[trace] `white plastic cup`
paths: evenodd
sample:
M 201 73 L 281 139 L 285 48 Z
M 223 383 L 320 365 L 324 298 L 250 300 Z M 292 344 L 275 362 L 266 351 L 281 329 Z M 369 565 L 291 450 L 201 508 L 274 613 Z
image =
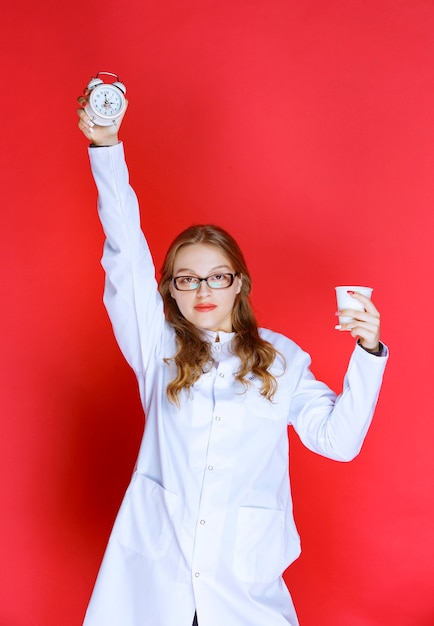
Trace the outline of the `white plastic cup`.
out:
M 348 293 L 350 291 L 359 293 L 371 299 L 373 289 L 369 287 L 359 286 L 338 286 L 335 287 L 338 311 L 345 309 L 350 309 L 363 311 L 364 307 L 362 303 Z M 353 318 L 346 316 L 339 316 L 339 323 L 342 324 L 352 321 Z

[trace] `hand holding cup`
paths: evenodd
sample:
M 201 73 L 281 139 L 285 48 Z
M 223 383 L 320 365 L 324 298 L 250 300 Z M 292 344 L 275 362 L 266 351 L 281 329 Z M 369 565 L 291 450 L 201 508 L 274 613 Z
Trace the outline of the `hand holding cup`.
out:
M 379 348 L 380 326 L 380 314 L 371 300 L 372 288 L 356 286 L 340 286 L 336 288 L 337 303 L 338 305 L 339 325 L 334 328 L 341 331 L 348 331 L 354 337 L 359 339 L 362 346 L 369 351 L 376 352 Z

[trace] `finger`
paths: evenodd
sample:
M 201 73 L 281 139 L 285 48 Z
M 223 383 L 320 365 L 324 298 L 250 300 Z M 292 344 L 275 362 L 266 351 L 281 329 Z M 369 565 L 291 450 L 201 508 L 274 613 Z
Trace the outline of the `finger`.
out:
M 79 108 L 78 110 L 77 108 L 77 114 L 80 118 L 84 120 L 84 119 L 88 118 L 88 116 L 86 112 L 83 108 Z
M 336 330 L 349 332 L 355 338 L 360 340 L 363 346 L 369 349 L 375 349 L 379 342 L 380 332 L 380 325 L 378 319 L 371 319 L 371 323 L 354 320 L 335 326 Z
M 92 139 L 92 136 L 94 132 L 94 124 L 87 115 L 83 116 L 79 114 L 79 118 L 78 125 L 79 128 L 88 139 Z
M 339 325 L 335 327 L 335 329 L 342 332 L 349 332 L 354 339 L 359 340 L 362 346 L 370 350 L 376 350 L 379 345 L 379 334 L 377 333 L 366 332 L 366 330 L 356 327 L 352 329 L 348 328 L 344 328 L 343 325 Z
M 378 315 L 379 313 L 371 299 L 364 295 L 358 292 L 351 292 L 350 295 L 354 298 L 359 301 L 363 304 L 365 309 L 371 313 L 373 314 L 377 313 Z
M 94 133 L 94 129 L 95 125 L 86 115 L 86 119 L 80 117 L 78 124 L 79 129 L 83 132 L 88 139 L 91 139 Z
M 362 321 L 368 320 L 371 315 L 365 311 L 362 311 L 354 309 L 346 308 L 347 309 L 342 309 L 337 312 L 336 315 L 340 317 L 344 317 L 351 318 L 351 320 L 358 319 Z
M 77 114 L 81 121 L 85 124 L 90 127 L 94 127 L 96 125 L 95 124 L 92 118 L 90 118 L 86 111 L 83 109 L 77 109 Z
M 367 313 L 348 310 L 343 311 L 349 318 L 351 313 L 358 313 L 360 317 L 353 317 L 347 321 L 339 324 L 339 329 L 352 331 L 353 329 L 362 330 L 376 334 L 379 333 L 380 325 L 380 319 Z
M 351 332 L 355 331 L 359 336 L 362 332 L 363 335 L 368 334 L 375 335 L 379 333 L 379 324 L 374 323 L 360 323 L 360 321 L 355 320 L 353 321 L 344 323 L 340 325 L 343 330 L 348 330 Z
M 93 129 L 85 128 L 80 128 L 80 129 L 85 137 L 90 140 L 94 139 L 93 138 Z
M 348 322 L 336 325 L 335 328 L 337 330 L 350 332 L 354 336 L 358 336 L 366 338 L 372 337 L 379 336 L 379 325 L 371 324 L 361 324 L 357 322 Z
M 366 311 L 360 311 L 352 309 L 344 309 L 336 313 L 341 318 L 347 318 L 348 322 L 363 323 L 376 326 L 379 325 L 380 316 L 378 314 L 374 315 Z

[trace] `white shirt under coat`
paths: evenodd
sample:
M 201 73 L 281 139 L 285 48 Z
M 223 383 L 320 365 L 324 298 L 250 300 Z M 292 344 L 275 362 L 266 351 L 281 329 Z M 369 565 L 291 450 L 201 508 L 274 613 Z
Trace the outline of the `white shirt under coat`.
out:
M 259 333 L 285 357 L 286 367 L 279 356 L 271 369 L 279 384 L 272 403 L 259 394 L 260 382 L 252 376 L 247 392 L 234 376 L 240 361 L 231 351 L 232 333 L 208 333 L 214 362 L 189 392 L 183 391 L 179 408 L 167 401 L 166 388 L 175 371 L 163 360 L 176 352 L 174 331 L 164 318 L 162 299 L 158 292 L 151 255 L 141 230 L 137 199 L 129 183 L 122 143 L 111 148 L 90 149 L 91 166 L 98 190 L 98 209 L 106 237 L 102 263 L 106 273 L 105 302 L 120 349 L 137 376 L 146 422 L 136 468 L 117 516 L 83 625 L 88 626 L 190 626 L 196 609 L 200 626 L 296 626 L 298 622 L 282 573 L 300 553 L 300 540 L 294 523 L 288 469 L 288 424 L 292 425 L 306 447 L 333 460 L 348 461 L 358 454 L 372 418 L 387 357 L 377 357 L 356 346 L 344 380 L 343 392 L 338 396 L 311 374 L 309 356 L 287 337 L 263 328 Z

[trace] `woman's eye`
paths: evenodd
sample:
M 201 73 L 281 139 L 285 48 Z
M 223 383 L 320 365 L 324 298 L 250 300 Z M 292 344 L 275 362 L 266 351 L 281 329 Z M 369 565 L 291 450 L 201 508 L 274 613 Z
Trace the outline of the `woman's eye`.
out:
M 212 276 L 209 278 L 213 281 L 220 281 L 224 279 L 225 275 L 221 274 L 217 274 Z

